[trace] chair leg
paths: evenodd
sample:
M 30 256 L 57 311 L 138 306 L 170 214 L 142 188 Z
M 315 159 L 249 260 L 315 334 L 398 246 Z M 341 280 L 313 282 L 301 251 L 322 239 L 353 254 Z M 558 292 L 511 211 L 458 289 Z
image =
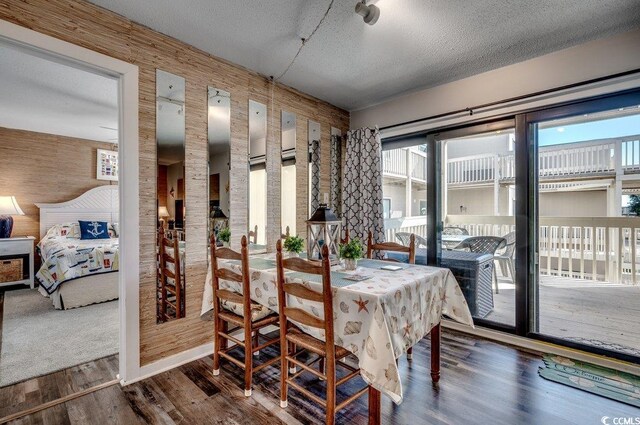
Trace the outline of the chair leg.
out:
M 515 269 L 513 259 L 510 259 L 506 261 L 508 266 L 509 272 L 511 275 L 512 282 L 515 284 Z
M 335 425 L 336 401 L 336 376 L 335 361 L 332 365 L 328 360 L 327 365 L 327 371 L 326 378 L 327 376 L 326 396 L 326 425 Z
M 280 405 L 281 408 L 286 408 L 288 404 L 287 398 L 288 386 L 287 380 L 289 376 L 288 360 L 286 358 L 289 354 L 289 348 L 290 344 L 287 343 L 283 337 L 281 337 L 280 352 L 281 350 L 281 382 Z M 286 332 L 286 329 L 281 329 L 281 332 Z
M 252 366 L 253 360 L 252 356 L 253 340 L 253 334 L 249 328 L 245 327 L 245 336 L 244 340 L 245 346 L 244 360 L 245 364 L 245 382 L 244 395 L 249 398 L 252 394 Z
M 259 339 L 260 333 L 259 335 L 259 330 L 256 330 L 254 333 L 254 345 L 256 348 L 259 344 Z M 253 353 L 254 356 L 259 356 L 260 351 L 258 350 Z
M 219 319 L 216 320 L 215 331 L 214 346 L 213 369 L 213 376 L 218 376 L 220 372 L 220 359 L 219 352 L 222 348 L 222 338 L 219 333 L 221 331 L 223 321 Z
M 289 365 L 288 363 L 288 369 L 290 374 L 295 374 L 297 370 L 295 364 Z M 293 354 L 292 355 L 297 351 L 297 348 L 295 344 L 289 343 L 289 352 Z
M 493 275 L 493 279 L 495 284 L 495 293 L 498 294 L 499 294 L 499 290 L 497 274 L 496 267 L 495 267 L 496 265 L 494 261 Z
M 410 347 L 407 351 L 407 358 L 408 360 L 412 360 L 413 356 L 413 347 Z

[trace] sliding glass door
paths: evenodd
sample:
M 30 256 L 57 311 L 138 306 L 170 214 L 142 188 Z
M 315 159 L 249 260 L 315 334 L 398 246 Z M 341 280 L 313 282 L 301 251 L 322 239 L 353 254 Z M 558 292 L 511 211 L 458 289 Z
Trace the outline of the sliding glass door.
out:
M 518 114 L 510 118 L 383 141 L 384 208 L 387 239 L 402 242 L 402 236 L 412 233 L 420 236 L 418 262 L 450 268 L 465 295 L 477 325 L 564 345 L 635 362 L 640 361 L 640 90 Z
M 537 210 L 537 238 L 538 262 L 534 285 L 531 289 L 533 312 L 531 331 L 542 338 L 571 345 L 588 347 L 597 352 L 615 352 L 622 356 L 640 357 L 640 95 L 625 95 L 535 113 L 527 116 L 535 154 L 534 160 L 538 183 L 532 190 Z
M 515 120 L 505 120 L 435 134 L 439 163 L 439 213 L 437 265 L 451 269 L 465 295 L 474 319 L 479 323 L 491 324 L 495 327 L 513 329 L 515 325 L 515 298 L 516 290 L 515 267 L 515 253 L 516 241 L 514 211 L 515 203 Z
M 410 234 L 415 234 L 417 239 L 418 262 L 426 262 L 427 218 L 427 196 L 426 137 L 412 141 L 419 144 L 405 144 L 405 146 L 383 150 L 382 156 L 383 182 L 383 206 L 385 234 L 385 240 L 408 245 Z

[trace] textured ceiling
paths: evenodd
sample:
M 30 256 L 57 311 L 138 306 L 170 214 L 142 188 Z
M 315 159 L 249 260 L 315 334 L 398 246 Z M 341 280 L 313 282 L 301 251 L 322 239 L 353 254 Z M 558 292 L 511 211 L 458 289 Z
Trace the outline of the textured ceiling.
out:
M 11 45 L 0 43 L 0 79 L 2 86 L 0 93 L 0 127 L 12 128 L 106 142 L 117 143 L 118 107 L 118 84 L 116 80 L 54 61 L 49 58 L 34 55 L 33 52 L 16 48 Z
M 525 1 L 503 0 L 374 0 L 381 11 L 380 20 L 373 26 L 366 25 L 354 11 L 356 0 L 336 0 L 324 23 L 306 46 L 282 82 L 288 85 L 347 109 L 352 110 L 375 104 L 400 94 L 441 84 L 514 63 L 587 41 L 640 27 L 640 0 L 535 0 Z M 302 36 L 307 38 L 324 13 L 331 0 L 290 0 L 268 1 L 242 0 L 90 0 L 97 4 L 210 53 L 263 74 L 278 76 L 286 67 L 297 51 Z

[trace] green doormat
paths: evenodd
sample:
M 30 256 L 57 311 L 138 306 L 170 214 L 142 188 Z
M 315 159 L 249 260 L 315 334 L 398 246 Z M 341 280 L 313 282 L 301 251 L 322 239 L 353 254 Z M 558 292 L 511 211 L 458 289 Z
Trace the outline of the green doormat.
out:
M 587 363 L 558 356 L 547 354 L 543 358 L 545 365 L 538 370 L 540 376 L 546 379 L 576 388 L 631 405 L 640 407 L 640 377 Z

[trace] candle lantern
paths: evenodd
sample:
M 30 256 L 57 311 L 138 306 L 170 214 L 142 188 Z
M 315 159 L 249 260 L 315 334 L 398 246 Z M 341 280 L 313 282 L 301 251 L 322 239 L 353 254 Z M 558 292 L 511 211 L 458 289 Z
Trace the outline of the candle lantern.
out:
M 217 236 L 220 230 L 224 229 L 228 227 L 228 219 L 219 206 L 211 206 L 210 221 L 210 231 Z
M 339 247 L 341 231 L 341 221 L 325 203 L 321 203 L 318 208 L 313 214 L 307 222 L 307 259 L 317 261 L 322 260 L 321 253 L 324 245 L 328 245 L 330 259 L 332 264 L 337 264 L 339 261 Z

